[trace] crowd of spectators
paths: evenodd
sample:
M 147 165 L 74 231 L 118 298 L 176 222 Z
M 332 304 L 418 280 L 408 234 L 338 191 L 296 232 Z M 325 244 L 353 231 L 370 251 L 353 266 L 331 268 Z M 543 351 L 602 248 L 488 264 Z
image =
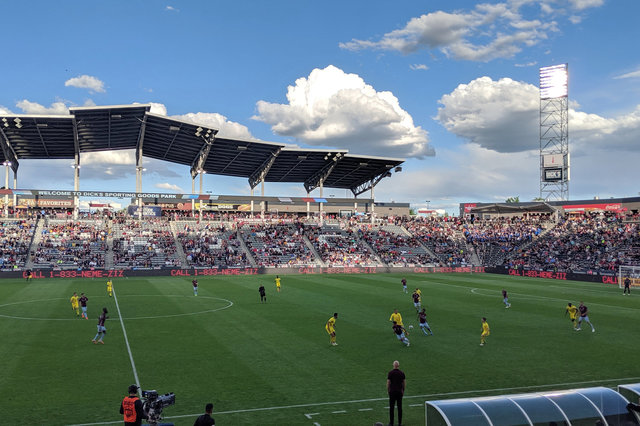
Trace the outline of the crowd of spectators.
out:
M 108 232 L 102 220 L 85 221 L 57 220 L 48 220 L 42 232 L 40 241 L 36 249 L 31 253 L 35 267 L 76 268 L 105 268 L 105 254 L 107 250 L 107 238 Z
M 614 212 L 606 213 L 587 213 L 581 214 L 570 214 L 563 218 L 545 235 L 526 248 L 518 251 L 512 257 L 505 260 L 505 266 L 530 269 L 590 273 L 614 273 L 620 265 L 640 265 L 640 225 L 637 215 L 628 216 Z
M 167 220 L 146 218 L 143 222 L 123 217 L 118 217 L 113 220 L 114 237 L 113 242 L 113 256 L 114 266 L 121 268 L 147 268 L 178 267 L 182 265 L 178 255 L 174 236 Z
M 432 251 L 443 265 L 452 267 L 459 266 L 465 266 L 471 264 L 471 260 L 472 252 L 467 247 L 462 231 L 465 220 L 455 217 L 430 217 L 426 218 L 416 218 L 415 220 L 403 221 L 403 226 L 418 240 Z
M 359 222 L 353 218 L 331 217 L 322 225 L 290 216 L 280 216 L 265 220 L 253 218 L 246 214 L 210 214 L 209 220 L 193 220 L 186 216 L 168 218 L 146 218 L 141 221 L 123 214 L 91 215 L 77 221 L 54 219 L 46 212 L 30 219 L 9 219 L 3 221 L 0 231 L 0 270 L 25 268 L 30 255 L 34 268 L 145 268 L 180 267 L 184 263 L 196 267 L 243 267 L 254 265 L 267 267 L 290 266 L 424 266 L 438 264 L 444 266 L 484 265 L 530 269 L 598 273 L 614 273 L 620 265 L 640 265 L 640 215 L 623 212 L 595 212 L 569 213 L 557 218 L 544 214 L 485 219 L 452 217 L 387 218 L 374 224 Z M 42 232 L 30 248 L 36 224 L 40 218 L 43 225 Z M 106 264 L 112 254 L 114 263 Z
M 366 244 L 361 243 L 362 231 L 359 227 L 355 229 L 349 226 L 344 229 L 339 226 L 307 226 L 305 229 L 306 234 L 320 256 L 325 265 L 331 267 L 347 266 L 351 267 L 356 266 L 383 266 Z
M 181 244 L 187 260 L 188 264 L 195 267 L 210 267 L 214 266 L 241 267 L 249 266 L 250 263 L 243 249 L 240 241 L 237 237 L 237 232 L 234 226 L 229 227 L 222 223 L 194 221 L 186 221 L 179 224 L 183 229 L 177 233 L 178 239 Z
M 35 220 L 2 220 L 0 223 L 0 270 L 10 270 L 24 267 L 29 252 L 29 248 L 35 227 Z
M 378 228 L 370 229 L 363 234 L 363 237 L 378 255 L 384 264 L 391 266 L 401 266 L 430 265 L 434 263 L 433 259 L 427 252 L 418 239 L 414 236 L 402 235 L 402 228 L 398 225 L 386 225 Z
M 241 227 L 240 232 L 258 266 L 270 267 L 283 266 L 307 266 L 317 264 L 315 257 L 305 242 L 304 237 L 304 225 L 299 222 L 289 224 L 246 224 Z

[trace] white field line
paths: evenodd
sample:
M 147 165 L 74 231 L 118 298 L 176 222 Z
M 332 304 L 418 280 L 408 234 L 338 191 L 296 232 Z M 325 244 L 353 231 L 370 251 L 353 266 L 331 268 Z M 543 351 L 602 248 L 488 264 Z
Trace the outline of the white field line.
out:
M 477 390 L 462 391 L 404 396 L 404 399 L 414 399 L 419 398 L 424 399 L 437 397 L 460 396 L 471 394 L 491 394 L 507 392 L 528 391 L 528 390 L 549 388 L 564 389 L 577 386 L 593 384 L 599 384 L 613 382 L 617 384 L 629 383 L 640 381 L 640 377 L 629 377 L 623 378 L 559 383 L 544 385 L 523 386 Z M 348 404 L 353 404 L 366 402 L 387 401 L 388 397 L 376 398 L 354 400 L 326 402 L 302 404 L 244 409 L 214 412 L 216 414 L 232 414 L 290 409 Z M 75 424 L 69 426 L 88 426 L 112 424 L 122 424 L 122 419 L 117 421 Z M 191 417 L 195 418 L 203 413 L 198 413 L 165 417 L 166 420 Z M 307 413 L 312 416 L 322 414 L 320 413 Z
M 134 375 L 136 385 L 138 386 L 138 393 L 140 394 L 141 390 L 141 386 L 137 371 L 128 339 L 125 327 L 119 306 L 116 293 L 115 286 L 113 290 L 114 301 L 118 312 L 119 319 L 123 333 L 131 364 Z

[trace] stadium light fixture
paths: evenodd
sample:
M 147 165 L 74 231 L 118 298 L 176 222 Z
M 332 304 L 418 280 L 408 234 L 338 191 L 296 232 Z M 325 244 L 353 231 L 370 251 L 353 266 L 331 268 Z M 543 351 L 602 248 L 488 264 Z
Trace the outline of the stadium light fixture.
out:
M 180 129 L 180 127 L 176 126 L 170 126 L 169 129 L 170 132 L 178 132 Z
M 39 128 L 47 128 L 48 126 L 48 124 L 46 123 L 38 123 L 35 125 Z
M 9 167 L 13 164 L 9 161 L 5 161 L 2 164 L 4 165 L 2 166 Z
M 115 114 L 111 115 L 111 118 L 114 119 L 121 119 L 122 117 L 122 115 L 118 114 Z
M 16 125 L 16 126 L 18 129 L 22 128 L 21 121 L 21 119 L 19 118 L 15 118 L 14 121 Z
M 302 161 L 307 159 L 307 156 L 305 155 L 298 155 L 297 158 L 298 160 Z
M 244 151 L 248 150 L 248 146 L 239 146 L 241 145 L 237 146 L 237 150 L 240 151 Z
M 6 118 L 2 118 L 2 119 L 4 126 L 5 127 L 9 127 L 8 120 Z
M 539 72 L 540 76 L 540 99 L 548 99 L 559 98 L 568 96 L 568 67 L 566 63 L 561 65 L 557 65 L 540 68 Z
M 367 167 L 368 165 L 368 163 L 366 162 L 360 162 L 359 165 L 361 167 Z
M 204 129 L 202 127 L 198 127 L 196 130 L 195 136 L 200 137 L 201 135 L 201 133 Z

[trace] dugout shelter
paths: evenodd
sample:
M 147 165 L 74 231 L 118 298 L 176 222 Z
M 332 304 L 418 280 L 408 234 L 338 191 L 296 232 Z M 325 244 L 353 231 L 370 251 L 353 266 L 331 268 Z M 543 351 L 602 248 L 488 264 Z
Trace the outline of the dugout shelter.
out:
M 562 391 L 460 399 L 429 401 L 425 402 L 426 426 L 494 426 L 581 425 L 598 425 L 623 426 L 640 424 L 637 415 L 626 409 L 629 401 L 619 393 L 605 386 Z

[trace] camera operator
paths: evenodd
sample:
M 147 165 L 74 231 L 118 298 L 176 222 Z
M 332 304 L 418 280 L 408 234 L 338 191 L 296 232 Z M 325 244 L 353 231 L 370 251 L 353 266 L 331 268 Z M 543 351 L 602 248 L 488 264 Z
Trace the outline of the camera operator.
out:
M 197 418 L 194 424 L 194 426 L 215 426 L 215 421 L 211 416 L 213 409 L 213 404 L 211 403 L 207 403 L 205 409 L 205 414 L 202 415 Z
M 137 395 L 138 386 L 134 385 L 130 385 L 128 389 L 129 395 L 123 399 L 120 409 L 120 414 L 124 414 L 124 426 L 140 426 L 143 418 L 147 418 L 143 411 L 143 406 L 142 402 Z

